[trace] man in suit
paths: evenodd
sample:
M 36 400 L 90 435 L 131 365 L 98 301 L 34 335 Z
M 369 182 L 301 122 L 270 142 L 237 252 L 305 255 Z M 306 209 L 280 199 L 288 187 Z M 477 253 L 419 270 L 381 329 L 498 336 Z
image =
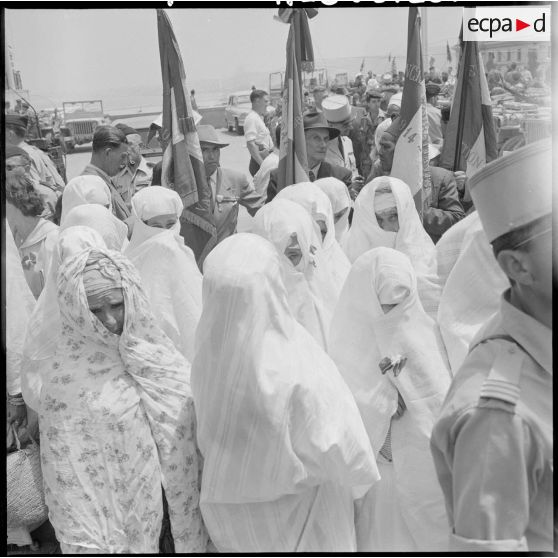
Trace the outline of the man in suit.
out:
M 315 112 L 313 113 L 308 113 L 303 116 L 303 123 L 305 135 L 307 158 L 309 173 L 309 178 L 311 182 L 321 178 L 330 177 L 334 177 L 339 179 L 345 183 L 350 193 L 357 191 L 362 187 L 362 183 L 357 184 L 358 180 L 353 182 L 351 171 L 344 167 L 328 163 L 325 159 L 328 147 L 330 141 L 338 137 L 340 133 L 337 129 L 330 127 L 324 114 Z M 277 193 L 277 183 L 278 169 L 273 169 L 270 174 L 270 178 L 267 190 L 267 202 L 271 201 Z
M 220 150 L 229 145 L 220 139 L 214 127 L 210 125 L 198 125 L 197 129 L 201 148 L 208 185 L 211 189 L 211 207 L 217 230 L 217 241 L 219 242 L 236 232 L 239 209 L 239 204 L 245 206 L 252 217 L 264 203 L 264 196 L 256 192 L 253 186 L 244 174 L 235 170 L 220 167 Z

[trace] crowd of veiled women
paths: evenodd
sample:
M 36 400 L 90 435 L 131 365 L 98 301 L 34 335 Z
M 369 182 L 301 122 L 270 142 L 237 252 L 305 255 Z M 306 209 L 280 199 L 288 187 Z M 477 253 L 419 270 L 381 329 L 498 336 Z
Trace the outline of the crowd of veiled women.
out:
M 8 392 L 21 392 L 27 408 L 26 429 L 39 435 L 45 502 L 63 553 L 157 553 L 164 516 L 168 515 L 175 552 L 446 551 L 450 525 L 430 449 L 430 435 L 453 377 L 465 359 L 469 343 L 486 319 L 498 308 L 500 294 L 509 284 L 496 262 L 476 211 L 449 229 L 435 246 L 423 227 L 407 184 L 384 175 L 365 185 L 353 203 L 344 184 L 333 177 L 286 187 L 256 213 L 250 233 L 237 233 L 221 241 L 203 261 L 203 275 L 180 233 L 181 197 L 160 185 L 145 188 L 132 196 L 132 232 L 112 214 L 110 191 L 99 176 L 79 176 L 64 187 L 60 227 L 40 217 L 41 196 L 20 176 L 9 176 L 6 185 L 7 214 L 6 233 Z M 33 269 L 41 275 L 37 284 L 21 264 L 26 244 L 14 242 L 25 226 L 30 230 L 26 243 L 38 244 Z

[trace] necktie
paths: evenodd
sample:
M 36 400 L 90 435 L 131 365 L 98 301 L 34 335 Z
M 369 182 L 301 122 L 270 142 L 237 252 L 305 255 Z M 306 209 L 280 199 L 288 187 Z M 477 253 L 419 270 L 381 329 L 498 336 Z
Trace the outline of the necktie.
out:
M 315 178 L 315 174 L 311 169 L 309 172 L 309 178 L 311 182 L 314 182 L 316 177 Z

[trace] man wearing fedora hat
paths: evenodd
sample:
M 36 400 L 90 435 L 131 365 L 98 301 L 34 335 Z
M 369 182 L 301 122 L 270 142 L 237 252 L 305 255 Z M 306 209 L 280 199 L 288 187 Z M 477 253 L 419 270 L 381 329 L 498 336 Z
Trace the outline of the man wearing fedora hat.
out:
M 126 163 L 117 175 L 113 179 L 115 187 L 128 207 L 131 212 L 131 199 L 134 194 L 140 190 L 151 185 L 154 165 L 147 162 L 140 152 L 143 145 L 143 141 L 140 134 L 133 128 L 123 123 L 118 123 L 114 126 L 120 129 L 126 137 L 128 145 L 128 155 Z
M 229 145 L 220 139 L 214 127 L 210 125 L 198 125 L 197 130 L 201 148 L 207 180 L 211 190 L 211 207 L 217 230 L 217 241 L 219 242 L 236 232 L 239 209 L 239 205 L 244 206 L 252 217 L 265 202 L 265 194 L 258 194 L 252 185 L 244 174 L 235 170 L 220 167 L 220 150 Z
M 355 119 L 352 113 L 351 106 L 347 97 L 343 95 L 333 95 L 325 98 L 322 104 L 323 112 L 330 126 L 337 129 L 340 133 L 338 137 L 329 142 L 325 161 L 335 165 L 343 166 L 351 171 L 353 177 L 357 176 L 358 174 L 352 141 L 347 135 L 352 131 L 352 126 Z
M 29 173 L 32 179 L 37 183 L 42 183 L 60 190 L 64 189 L 65 183 L 56 169 L 54 163 L 47 154 L 36 147 L 29 144 L 25 141 L 27 130 L 28 118 L 26 115 L 10 114 L 5 115 L 5 141 L 6 145 L 16 146 L 24 150 L 28 155 L 31 162 Z
M 303 122 L 307 157 L 309 180 L 313 182 L 318 179 L 332 176 L 339 179 L 345 183 L 350 192 L 354 192 L 358 186 L 353 181 L 351 171 L 342 166 L 329 163 L 325 160 L 329 142 L 339 136 L 339 130 L 330 126 L 324 114 L 322 113 L 312 112 L 303 115 Z M 267 190 L 267 202 L 271 201 L 277 193 L 278 175 L 278 169 L 273 169 L 270 174 L 270 178 Z
M 528 145 L 488 164 L 470 178 L 471 195 L 484 230 L 498 264 L 509 280 L 509 288 L 501 294 L 499 311 L 480 329 L 470 345 L 468 355 L 453 380 L 432 433 L 431 450 L 448 511 L 450 551 L 484 554 L 488 552 L 555 552 L 553 485 L 553 456 L 552 271 L 552 146 L 548 139 Z

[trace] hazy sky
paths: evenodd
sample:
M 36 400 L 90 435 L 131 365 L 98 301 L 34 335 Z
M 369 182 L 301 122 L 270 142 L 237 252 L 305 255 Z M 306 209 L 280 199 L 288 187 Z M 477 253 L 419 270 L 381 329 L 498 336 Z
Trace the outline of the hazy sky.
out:
M 56 99 L 96 91 L 161 85 L 156 9 L 130 9 L 15 9 L 6 10 L 6 36 L 14 51 L 16 69 L 21 71 L 24 87 L 34 95 L 49 95 Z M 284 69 L 288 26 L 272 19 L 278 9 L 270 2 L 250 9 L 172 8 L 167 10 L 180 46 L 186 70 L 188 86 L 193 87 L 199 80 L 257 71 L 275 71 Z M 399 69 L 403 67 L 406 49 L 407 7 L 383 8 L 344 8 L 324 6 L 310 24 L 316 60 L 327 58 L 398 55 Z M 445 52 L 446 40 L 451 46 L 457 42 L 462 10 L 458 7 L 433 7 L 428 8 L 428 41 L 430 54 Z

